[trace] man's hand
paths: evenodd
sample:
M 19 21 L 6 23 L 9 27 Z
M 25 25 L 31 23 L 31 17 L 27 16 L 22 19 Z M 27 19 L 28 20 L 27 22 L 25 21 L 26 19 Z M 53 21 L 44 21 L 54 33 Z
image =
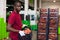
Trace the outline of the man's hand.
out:
M 19 31 L 19 33 L 21 36 L 25 36 L 25 32 L 23 31 Z

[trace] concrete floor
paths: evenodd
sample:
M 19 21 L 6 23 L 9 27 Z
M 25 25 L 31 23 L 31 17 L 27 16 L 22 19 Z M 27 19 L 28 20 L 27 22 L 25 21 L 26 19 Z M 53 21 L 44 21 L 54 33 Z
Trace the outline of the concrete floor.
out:
M 37 31 L 32 31 L 32 40 L 37 40 Z
M 58 34 L 58 40 L 60 40 L 60 34 Z

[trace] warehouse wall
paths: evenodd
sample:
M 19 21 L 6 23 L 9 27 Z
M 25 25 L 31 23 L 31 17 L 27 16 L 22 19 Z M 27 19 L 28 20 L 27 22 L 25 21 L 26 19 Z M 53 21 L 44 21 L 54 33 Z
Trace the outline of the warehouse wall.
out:
M 41 6 L 42 4 L 42 8 L 59 8 L 59 15 L 60 13 L 60 2 L 54 2 L 56 3 L 52 2 L 42 2 Z

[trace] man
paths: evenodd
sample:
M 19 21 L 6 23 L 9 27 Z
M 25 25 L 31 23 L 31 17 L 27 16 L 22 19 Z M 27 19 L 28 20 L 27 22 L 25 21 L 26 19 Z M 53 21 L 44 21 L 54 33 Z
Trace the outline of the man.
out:
M 22 35 L 20 36 L 25 36 L 25 34 L 29 34 L 30 33 L 26 30 L 22 30 L 24 31 L 20 30 L 22 29 L 22 24 L 21 17 L 19 13 L 21 9 L 21 2 L 20 1 L 16 1 L 14 4 L 14 12 L 13 10 L 10 16 L 9 16 L 7 29 L 8 29 L 9 32 L 10 30 L 9 38 L 10 36 L 11 40 L 18 40 L 18 34 Z M 30 31 L 29 28 L 28 30 Z

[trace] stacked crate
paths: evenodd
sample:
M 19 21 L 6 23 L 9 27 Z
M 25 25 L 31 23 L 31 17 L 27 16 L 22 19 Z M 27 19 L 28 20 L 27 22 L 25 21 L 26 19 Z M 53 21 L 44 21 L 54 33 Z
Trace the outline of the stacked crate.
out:
M 38 40 L 58 40 L 58 34 L 57 36 L 58 32 L 57 33 L 58 29 L 58 9 L 52 9 L 48 8 L 50 9 L 41 9 L 40 12 L 40 17 L 38 25 L 38 35 L 37 33 L 38 37 Z
M 40 17 L 38 25 L 38 40 L 47 40 L 47 31 L 48 25 L 47 27 L 48 17 L 48 9 L 42 9 L 40 10 L 41 14 L 40 12 Z
M 57 33 L 58 25 L 58 9 L 49 9 L 49 40 L 59 40 L 57 39 L 57 35 L 58 31 Z

